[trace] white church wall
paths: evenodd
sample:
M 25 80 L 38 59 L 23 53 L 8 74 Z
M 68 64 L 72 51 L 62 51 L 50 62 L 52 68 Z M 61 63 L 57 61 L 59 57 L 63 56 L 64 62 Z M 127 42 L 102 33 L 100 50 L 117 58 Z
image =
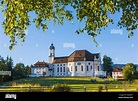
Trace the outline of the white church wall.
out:
M 69 68 L 69 72 L 71 72 L 71 76 L 93 76 L 94 75 L 93 72 L 93 61 L 79 61 L 77 62 L 69 62 L 68 64 Z M 71 68 L 72 68 L 72 69 L 71 70 Z
M 68 72 L 67 63 L 60 63 L 58 64 L 58 63 L 53 65 L 55 66 L 53 67 L 54 71 L 54 76 L 67 76 L 68 74 Z
M 39 74 L 39 76 L 43 76 L 43 72 L 46 72 L 46 75 L 44 76 L 49 76 L 49 72 L 47 67 L 39 67 L 37 68 L 32 68 L 32 74 Z

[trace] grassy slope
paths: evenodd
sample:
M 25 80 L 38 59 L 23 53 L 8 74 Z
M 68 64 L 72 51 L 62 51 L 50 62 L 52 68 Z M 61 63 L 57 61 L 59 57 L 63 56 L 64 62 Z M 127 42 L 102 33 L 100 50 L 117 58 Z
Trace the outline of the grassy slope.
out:
M 19 84 L 30 84 L 34 85 L 35 84 L 39 84 L 41 86 L 47 86 L 52 87 L 53 84 L 61 83 L 62 84 L 64 83 L 69 85 L 71 88 L 73 92 L 84 92 L 84 88 L 83 90 L 84 85 L 86 85 L 86 91 L 89 92 L 97 92 L 98 90 L 98 86 L 102 86 L 105 87 L 105 81 L 104 83 L 103 79 L 96 78 L 96 84 L 91 82 L 90 80 L 93 78 L 89 77 L 44 77 L 46 78 L 40 77 L 42 78 L 28 78 L 17 80 L 12 81 L 3 83 L 3 84 L 0 85 L 3 86 L 10 86 L 14 83 Z M 110 82 L 108 85 L 107 83 L 108 87 L 108 91 L 111 92 L 124 92 L 124 88 L 123 90 L 124 85 L 118 82 Z M 137 80 L 132 84 L 126 84 L 126 90 L 129 91 L 134 91 L 132 92 L 136 91 L 136 88 L 138 88 L 138 80 Z M 105 92 L 105 89 L 102 91 Z

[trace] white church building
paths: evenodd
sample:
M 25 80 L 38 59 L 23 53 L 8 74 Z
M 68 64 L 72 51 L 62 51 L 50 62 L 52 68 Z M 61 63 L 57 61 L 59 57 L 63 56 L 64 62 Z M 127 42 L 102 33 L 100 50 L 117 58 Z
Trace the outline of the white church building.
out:
M 55 57 L 55 48 L 53 44 L 54 43 L 52 43 L 49 49 L 49 62 L 36 62 L 32 68 L 31 73 L 32 71 L 32 75 L 34 74 L 40 76 L 93 76 L 93 77 L 101 75 L 104 76 L 106 76 L 106 72 L 101 70 L 101 58 L 100 53 L 90 53 L 89 51 L 85 50 L 76 50 L 68 56 L 60 57 Z

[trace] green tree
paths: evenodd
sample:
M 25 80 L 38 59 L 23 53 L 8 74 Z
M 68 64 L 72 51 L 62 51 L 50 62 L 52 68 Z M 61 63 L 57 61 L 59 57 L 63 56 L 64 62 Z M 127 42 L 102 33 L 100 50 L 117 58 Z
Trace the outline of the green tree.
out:
M 3 82 L 12 80 L 12 72 L 13 70 L 12 71 L 13 67 L 13 62 L 12 58 L 7 56 L 5 60 L 4 58 L 0 56 L 0 71 L 2 71 L 6 72 L 7 73 L 6 74 L 0 74 L 0 82 Z M 11 76 L 10 74 L 7 74 L 8 72 L 11 72 Z M 9 71 L 7 72 L 5 71 Z
M 26 77 L 28 77 L 29 74 L 31 74 L 31 67 L 27 65 L 28 66 L 23 67 L 22 70 Z
M 26 71 L 27 75 L 31 74 L 31 66 L 26 65 L 28 66 L 26 66 Z
M 106 70 L 107 75 L 110 75 L 111 76 L 113 68 L 112 65 L 113 67 L 113 63 L 111 58 L 105 55 L 103 57 L 103 67 L 105 72 Z
M 136 73 L 136 79 L 138 79 L 138 71 L 136 71 L 135 75 Z
M 100 34 L 101 30 L 106 28 L 107 26 L 108 28 L 109 23 L 114 23 L 114 19 L 111 18 L 111 15 L 118 13 L 116 12 L 121 12 L 122 14 L 119 21 L 117 25 L 121 28 L 124 27 L 129 33 L 128 32 L 128 37 L 132 36 L 134 34 L 133 30 L 137 29 L 138 25 L 138 9 L 137 11 L 138 5 L 138 1 L 136 0 L 84 0 L 0 0 L 1 7 L 5 18 L 2 25 L 3 25 L 5 34 L 9 36 L 11 44 L 9 48 L 12 49 L 17 43 L 17 38 L 21 39 L 21 43 L 25 41 L 25 36 L 26 36 L 24 32 L 31 23 L 32 22 L 36 23 L 36 28 L 40 29 L 41 27 L 44 31 L 48 29 L 48 22 L 53 21 L 55 25 L 58 24 L 64 25 L 64 19 L 71 21 L 76 17 L 77 18 L 79 22 L 84 22 L 84 27 L 76 30 L 76 33 L 83 33 L 85 32 L 93 38 L 96 43 L 95 37 L 99 34 Z M 36 13 L 36 17 L 32 20 L 30 18 L 30 12 Z
M 0 56 L 0 71 L 7 71 L 8 69 L 6 63 L 6 62 L 3 57 Z M 8 80 L 8 75 L 4 75 L 0 74 L 0 82 L 4 82 Z
M 132 63 L 127 63 L 123 69 L 123 78 L 129 81 L 132 81 L 135 77 L 136 79 L 136 74 L 137 70 L 136 72 L 136 66 Z
M 12 80 L 12 74 L 13 62 L 12 58 L 7 56 L 6 61 L 5 59 L 7 67 L 7 71 L 10 71 L 11 72 L 11 76 L 8 77 L 8 80 Z
M 24 66 L 25 67 L 23 63 L 17 63 L 13 69 L 13 79 L 17 79 L 25 77 L 25 73 L 23 71 Z

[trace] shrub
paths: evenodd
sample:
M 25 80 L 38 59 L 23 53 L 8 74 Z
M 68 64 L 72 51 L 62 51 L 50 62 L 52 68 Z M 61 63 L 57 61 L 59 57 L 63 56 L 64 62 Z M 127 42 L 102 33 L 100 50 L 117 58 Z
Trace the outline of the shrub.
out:
M 52 88 L 51 92 L 71 92 L 71 88 L 68 86 L 66 85 L 68 84 L 55 84 Z
M 28 86 L 35 87 L 40 87 L 40 84 L 35 84 L 25 83 L 19 84 L 15 82 L 12 82 L 11 86 L 15 86 L 19 87 L 23 86 L 21 87 L 30 87 Z
M 136 88 L 136 92 L 138 92 L 138 88 Z
M 29 84 L 31 83 L 18 84 L 15 82 L 14 82 L 10 85 L 14 87 L 20 87 L 17 89 L 23 92 L 25 91 L 26 92 L 43 92 L 43 87 L 40 86 L 40 84 Z M 14 89 L 16 88 L 11 88 Z
M 103 86 L 98 86 L 98 92 L 102 92 L 103 88 Z
M 17 83 L 16 82 L 12 82 L 11 86 L 17 86 Z
M 90 80 L 92 83 L 96 83 L 96 79 L 92 79 Z

